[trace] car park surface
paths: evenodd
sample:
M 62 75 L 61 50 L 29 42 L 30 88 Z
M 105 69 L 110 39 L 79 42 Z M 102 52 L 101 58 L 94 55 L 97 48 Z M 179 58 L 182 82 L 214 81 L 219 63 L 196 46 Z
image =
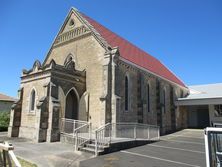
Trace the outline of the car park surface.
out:
M 80 167 L 87 167 L 91 166 L 100 167 L 206 167 L 205 156 L 204 135 L 204 131 L 201 129 L 184 129 L 186 130 L 179 131 L 172 134 L 161 137 L 160 141 L 149 144 L 142 146 L 129 149 L 97 157 L 93 158 L 80 162 Z

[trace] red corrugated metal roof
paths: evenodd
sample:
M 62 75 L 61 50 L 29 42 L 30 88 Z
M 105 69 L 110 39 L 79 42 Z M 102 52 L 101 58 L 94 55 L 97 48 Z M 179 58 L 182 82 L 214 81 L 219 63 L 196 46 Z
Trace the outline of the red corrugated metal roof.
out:
M 123 58 L 141 67 L 146 69 L 151 72 L 156 74 L 164 78 L 180 85 L 184 87 L 186 87 L 184 83 L 177 77 L 168 69 L 158 60 L 144 51 L 139 48 L 120 36 L 113 32 L 108 29 L 94 20 L 87 16 L 82 14 L 82 15 L 94 28 L 108 43 L 110 45 L 113 47 L 119 47 L 120 55 Z

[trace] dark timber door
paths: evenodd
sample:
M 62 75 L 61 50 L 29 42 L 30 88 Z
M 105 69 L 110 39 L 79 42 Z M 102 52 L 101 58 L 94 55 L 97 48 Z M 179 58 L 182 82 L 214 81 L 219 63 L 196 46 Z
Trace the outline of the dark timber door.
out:
M 76 94 L 74 90 L 71 90 L 68 94 L 66 98 L 66 107 L 65 114 L 65 118 L 72 119 L 73 119 L 77 120 L 78 118 L 78 99 Z
M 209 126 L 210 126 L 209 117 L 209 112 L 208 108 L 204 109 L 198 109 L 197 112 L 198 126 L 200 128 L 205 128 Z

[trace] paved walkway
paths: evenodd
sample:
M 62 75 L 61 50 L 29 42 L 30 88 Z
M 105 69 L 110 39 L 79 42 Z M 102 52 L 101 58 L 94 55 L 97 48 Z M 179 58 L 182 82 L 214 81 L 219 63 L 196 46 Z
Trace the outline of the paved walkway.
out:
M 204 133 L 204 131 L 200 130 L 186 129 L 187 130 L 180 131 L 173 134 L 168 135 L 161 137 L 161 141 L 142 146 L 105 155 L 90 159 L 80 162 L 80 167 L 206 167 L 205 160 Z
M 6 137 L 7 134 L 1 132 L 0 135 L 0 141 L 9 141 L 9 143 L 12 143 L 15 148 L 14 152 L 15 152 L 16 156 L 20 157 L 24 159 L 34 163 L 38 165 L 38 167 L 77 167 L 79 163 L 79 161 L 91 158 L 92 156 L 93 155 L 85 153 L 79 152 L 74 152 L 74 146 L 69 144 L 64 144 L 59 142 L 51 143 L 45 143 L 47 142 L 41 143 L 34 143 L 31 141 L 25 139 L 11 138 Z

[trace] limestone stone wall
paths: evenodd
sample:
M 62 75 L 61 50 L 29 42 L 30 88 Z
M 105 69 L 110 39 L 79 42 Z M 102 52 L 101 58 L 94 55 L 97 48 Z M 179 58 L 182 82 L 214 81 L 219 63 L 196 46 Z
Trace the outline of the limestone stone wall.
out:
M 30 109 L 30 98 L 32 90 L 34 89 L 36 94 L 35 103 L 36 104 L 39 100 L 41 98 L 45 96 L 46 96 L 46 91 L 44 87 L 45 84 L 50 81 L 46 78 L 41 79 L 37 80 L 31 82 L 23 83 L 22 82 L 21 87 L 23 87 L 23 92 L 22 111 L 21 124 L 19 133 L 19 137 L 29 138 L 32 139 L 36 141 L 38 141 L 38 132 L 40 125 L 40 110 L 35 106 L 35 108 L 32 112 Z
M 146 80 L 145 81 L 145 85 L 143 86 L 148 86 L 146 85 L 149 84 L 150 102 L 150 109 L 148 112 L 147 99 L 147 89 L 146 87 L 144 88 L 143 89 L 145 99 L 144 100 L 144 106 L 145 106 L 143 110 L 144 120 L 143 122 L 147 124 L 156 125 L 157 123 L 156 105 L 156 80 L 155 78 L 150 76 L 151 75 L 145 75 Z
M 160 106 L 161 114 L 161 128 L 163 134 L 167 133 L 182 127 L 186 127 L 186 112 L 184 111 L 181 113 L 180 109 L 176 107 L 174 103 L 177 98 L 187 95 L 187 90 L 183 89 L 176 85 L 162 79 L 158 78 L 158 77 L 138 69 L 137 68 L 123 62 L 119 61 L 116 67 L 116 84 L 115 88 L 116 88 L 115 92 L 118 97 L 117 110 L 116 116 L 117 118 L 117 122 L 136 122 L 148 124 L 157 125 L 157 118 L 158 106 Z M 129 111 L 125 111 L 125 76 L 129 76 L 129 87 L 130 91 L 129 98 L 130 107 Z M 147 87 L 148 83 L 150 87 L 150 109 L 148 112 L 147 97 Z M 159 103 L 163 103 L 163 91 L 165 91 L 165 112 L 163 109 L 161 104 L 157 104 L 157 100 L 161 102 Z M 156 83 L 159 79 L 160 86 L 158 91 L 160 91 L 160 97 L 157 97 L 157 90 Z M 162 98 L 159 100 L 156 98 Z
M 215 105 L 210 105 L 208 106 L 209 110 L 209 118 L 210 124 L 212 124 L 216 122 L 217 123 L 222 123 L 222 117 L 220 116 L 215 116 Z
M 120 97 L 120 104 L 119 111 L 115 114 L 117 114 L 117 122 L 137 122 L 138 118 L 137 117 L 137 72 L 135 69 L 131 68 L 129 68 L 123 64 L 118 64 L 118 66 L 116 68 L 116 84 L 115 88 L 116 88 L 115 94 Z M 125 76 L 127 75 L 129 79 L 129 110 L 127 111 L 125 111 Z
M 182 106 L 181 107 L 177 106 L 176 109 L 176 129 L 182 129 L 187 127 L 187 108 Z M 176 88 L 175 91 L 175 95 L 176 99 L 179 98 L 186 97 L 189 92 L 188 90 L 184 91 L 186 90 L 182 90 L 178 88 Z
M 62 32 L 66 32 L 73 28 L 74 27 L 79 27 L 83 25 L 83 23 L 79 20 L 77 15 L 74 13 L 72 13 L 68 19 L 67 17 L 67 24 L 65 25 L 63 30 L 62 31 Z
M 78 70 L 86 70 L 86 90 L 89 95 L 89 121 L 93 123 L 93 127 L 95 128 L 105 124 L 105 101 L 100 100 L 104 93 L 104 88 L 103 81 L 107 74 L 103 72 L 103 63 L 105 51 L 103 47 L 99 44 L 93 36 L 89 36 L 66 44 L 53 48 L 46 62 L 47 65 L 53 58 L 57 64 L 64 65 L 65 60 L 67 56 L 71 54 L 73 56 L 75 63 L 75 68 Z
M 180 106 L 179 109 L 178 115 L 179 114 L 177 117 L 177 129 L 183 129 L 188 127 L 188 116 L 187 111 L 188 113 L 187 109 L 188 108 L 184 106 Z
M 66 98 L 66 97 L 70 90 L 75 89 L 76 94 L 78 98 L 78 107 L 82 108 L 86 105 L 80 103 L 83 93 L 84 95 L 85 89 L 85 85 L 82 83 L 76 83 L 66 80 L 65 80 L 61 78 L 55 78 L 54 76 L 51 78 L 51 82 L 56 85 L 52 91 L 52 97 L 57 99 L 59 100 L 60 108 L 60 118 L 64 118 L 65 116 Z M 79 120 L 86 120 L 86 116 L 84 114 L 85 110 L 79 110 L 78 114 L 77 115 L 82 117 L 78 117 Z

